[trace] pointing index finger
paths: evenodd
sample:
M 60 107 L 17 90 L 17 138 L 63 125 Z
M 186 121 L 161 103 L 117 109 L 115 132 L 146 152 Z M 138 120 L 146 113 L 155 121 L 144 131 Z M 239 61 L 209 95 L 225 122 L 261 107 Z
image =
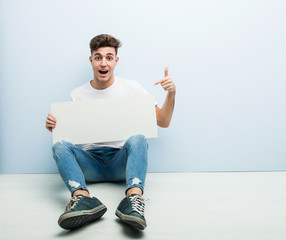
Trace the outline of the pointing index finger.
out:
M 165 75 L 166 78 L 168 75 L 168 66 L 166 66 L 164 71 Z
M 162 82 L 162 80 L 160 80 L 156 82 L 155 81 L 154 85 L 157 85 Z
M 154 83 L 154 85 L 158 85 L 158 84 L 163 82 L 166 77 L 168 77 L 168 66 L 166 66 L 164 72 L 164 79 L 162 79 Z

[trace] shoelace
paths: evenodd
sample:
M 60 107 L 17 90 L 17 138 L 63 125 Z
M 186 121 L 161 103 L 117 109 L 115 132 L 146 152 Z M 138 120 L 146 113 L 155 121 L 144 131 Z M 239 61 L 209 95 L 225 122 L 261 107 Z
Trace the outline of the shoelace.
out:
M 74 196 L 66 206 L 65 211 L 68 211 L 74 208 L 78 202 L 82 197 L 83 196 Z
M 138 195 L 134 195 L 136 196 L 129 196 L 129 198 L 131 202 L 132 209 L 138 213 L 142 216 L 144 217 L 144 211 L 145 205 L 144 200 L 147 200 Z

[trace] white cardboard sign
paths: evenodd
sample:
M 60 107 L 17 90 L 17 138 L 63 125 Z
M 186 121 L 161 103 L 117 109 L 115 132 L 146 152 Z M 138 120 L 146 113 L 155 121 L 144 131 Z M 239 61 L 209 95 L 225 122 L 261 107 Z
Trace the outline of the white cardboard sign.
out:
M 51 113 L 56 117 L 57 121 L 56 128 L 53 129 L 53 143 L 63 140 L 69 141 L 74 144 L 96 143 L 103 142 L 127 140 L 131 135 L 142 134 L 147 138 L 158 137 L 158 131 L 156 122 L 155 101 L 154 97 L 151 95 L 143 95 L 141 96 L 121 97 L 65 102 L 51 104 Z

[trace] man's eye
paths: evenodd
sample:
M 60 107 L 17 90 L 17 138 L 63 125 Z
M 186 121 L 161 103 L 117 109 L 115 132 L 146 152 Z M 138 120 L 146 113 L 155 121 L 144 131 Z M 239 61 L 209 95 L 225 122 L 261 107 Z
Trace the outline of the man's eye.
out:
M 111 57 L 107 57 L 107 61 L 108 60 L 110 61 L 114 59 Z
M 95 57 L 96 62 L 97 61 L 100 60 L 100 57 Z

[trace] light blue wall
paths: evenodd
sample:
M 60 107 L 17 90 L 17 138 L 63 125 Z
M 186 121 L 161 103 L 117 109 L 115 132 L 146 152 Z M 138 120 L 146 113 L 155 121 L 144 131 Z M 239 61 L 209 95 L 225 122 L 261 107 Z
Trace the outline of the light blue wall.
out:
M 137 80 L 151 93 L 155 95 L 160 105 L 164 102 L 165 93 L 153 83 L 163 77 L 165 64 L 169 66 L 169 72 L 177 86 L 176 107 L 172 124 L 168 129 L 159 129 L 159 139 L 149 139 L 149 171 L 169 172 L 176 171 L 221 171 L 286 170 L 286 115 L 285 111 L 286 101 L 286 33 L 285 29 L 286 17 L 286 2 L 282 0 L 252 0 L 152 1 L 127 0 L 91 1 L 60 0 L 46 1 L 0 0 L 1 76 L 0 90 L 1 110 L 1 150 L 0 173 L 52 173 L 57 171 L 51 152 L 52 141 L 51 134 L 44 128 L 46 116 L 50 110 L 50 103 L 68 100 L 70 90 L 92 79 L 92 71 L 88 60 L 89 54 L 89 40 L 96 35 L 102 33 L 109 33 L 121 39 L 123 45 L 119 52 L 120 60 L 116 71 L 117 75 Z

